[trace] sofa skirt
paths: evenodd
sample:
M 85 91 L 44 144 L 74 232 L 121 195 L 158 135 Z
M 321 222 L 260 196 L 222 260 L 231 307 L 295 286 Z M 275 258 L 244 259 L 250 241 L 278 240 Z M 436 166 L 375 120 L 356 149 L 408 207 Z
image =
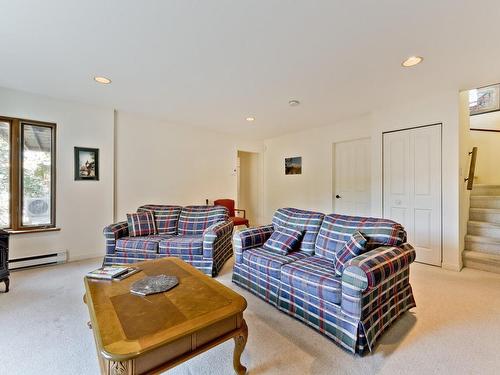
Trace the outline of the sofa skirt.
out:
M 315 329 L 351 353 L 363 354 L 372 350 L 375 342 L 385 330 L 389 328 L 399 317 L 411 308 L 416 307 L 410 283 L 403 285 L 390 297 L 368 311 L 364 311 L 361 320 L 345 314 L 339 305 L 331 303 L 292 287 L 272 277 L 238 262 L 234 267 L 232 280 L 236 284 L 246 289 L 282 311 Z
M 344 314 L 339 306 L 306 294 L 283 283 L 280 288 L 278 303 L 278 309 L 292 316 L 315 329 L 341 346 L 352 353 L 363 354 L 367 351 L 371 351 L 375 342 L 385 330 L 389 328 L 403 313 L 416 306 L 410 284 L 369 313 L 362 321 Z
M 137 252 L 131 253 L 126 252 L 120 253 L 107 254 L 104 259 L 103 266 L 118 265 L 128 265 L 139 262 L 148 260 L 164 258 L 169 256 L 152 253 L 142 252 L 142 254 Z M 175 258 L 179 258 L 196 268 L 205 274 L 212 276 L 214 269 L 212 259 L 206 259 L 201 255 L 179 255 Z
M 280 280 L 263 273 L 244 264 L 240 263 L 235 263 L 233 270 L 233 274 L 232 279 L 234 283 L 248 290 L 272 305 L 277 306 L 278 302 L 278 297 L 280 285 Z
M 226 262 L 230 258 L 233 256 L 232 236 L 228 235 L 229 236 L 223 236 L 222 239 L 217 239 L 212 247 L 213 257 L 212 255 L 213 261 L 213 266 L 212 275 L 215 276 L 218 274 Z
M 366 347 L 363 347 L 363 350 L 369 349 L 371 351 L 375 342 L 383 332 L 387 330 L 403 313 L 416 306 L 411 285 L 408 283 L 398 290 L 389 298 L 370 311 L 363 314 L 362 322 L 360 322 L 360 330 L 362 330 L 364 338 L 366 337 Z
M 296 318 L 315 329 L 332 340 L 345 349 L 354 353 L 359 342 L 365 341 L 363 331 L 359 329 L 360 325 L 359 321 L 342 313 L 340 306 L 315 297 L 295 288 L 293 288 L 286 284 L 282 284 L 280 289 L 278 303 L 278 308 L 282 311 Z

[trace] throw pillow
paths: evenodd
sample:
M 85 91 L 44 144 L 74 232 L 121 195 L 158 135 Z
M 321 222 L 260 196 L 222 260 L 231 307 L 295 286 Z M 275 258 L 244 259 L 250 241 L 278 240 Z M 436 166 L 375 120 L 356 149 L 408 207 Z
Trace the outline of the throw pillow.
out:
M 140 236 L 144 236 L 156 234 L 156 228 L 154 219 L 154 215 L 152 211 L 145 211 L 129 214 L 127 214 L 127 219 L 129 235 L 132 237 Z
M 281 255 L 286 255 L 290 252 L 296 249 L 300 244 L 303 234 L 303 232 L 299 230 L 281 227 L 278 227 L 271 235 L 268 240 L 264 243 L 263 247 L 268 250 L 272 251 Z
M 367 240 L 359 231 L 355 231 L 350 237 L 343 247 L 335 255 L 334 264 L 336 276 L 342 276 L 342 273 L 347 262 L 351 259 L 361 254 L 366 251 Z

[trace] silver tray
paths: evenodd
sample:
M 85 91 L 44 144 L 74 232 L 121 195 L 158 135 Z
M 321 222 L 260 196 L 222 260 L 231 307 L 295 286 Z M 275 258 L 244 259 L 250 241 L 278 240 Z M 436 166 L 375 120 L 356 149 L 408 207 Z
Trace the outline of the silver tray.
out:
M 148 276 L 144 278 L 133 283 L 130 288 L 131 293 L 139 295 L 144 296 L 152 294 L 161 293 L 167 291 L 176 286 L 179 282 L 176 276 L 159 275 L 155 276 Z

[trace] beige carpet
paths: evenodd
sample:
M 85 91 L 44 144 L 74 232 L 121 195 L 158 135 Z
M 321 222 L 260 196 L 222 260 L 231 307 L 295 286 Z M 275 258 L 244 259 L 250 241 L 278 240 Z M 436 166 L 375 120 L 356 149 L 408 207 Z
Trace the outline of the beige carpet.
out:
M 500 275 L 467 269 L 458 273 L 418 264 L 412 266 L 412 282 L 418 307 L 406 314 L 383 336 L 373 353 L 364 357 L 351 355 L 303 324 L 287 316 L 250 294 L 231 284 L 231 260 L 225 267 L 218 280 L 240 292 L 249 300 L 246 318 L 249 328 L 249 340 L 242 359 L 251 374 L 497 374 L 500 363 Z M 0 374 L 99 374 L 91 331 L 86 326 L 88 312 L 82 301 L 83 287 L 82 278 L 85 272 L 99 266 L 100 260 L 95 259 L 58 266 L 16 272 L 12 274 L 11 292 L 0 295 Z M 169 371 L 168 374 L 232 374 L 231 356 L 234 343 L 228 342 Z

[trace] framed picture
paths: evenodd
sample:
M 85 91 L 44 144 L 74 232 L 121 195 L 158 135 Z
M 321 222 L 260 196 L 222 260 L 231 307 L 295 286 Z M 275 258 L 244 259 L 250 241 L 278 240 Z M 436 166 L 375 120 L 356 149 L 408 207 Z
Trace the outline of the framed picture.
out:
M 469 106 L 470 116 L 473 116 L 491 112 L 500 111 L 500 84 L 496 84 L 487 86 L 475 89 L 469 91 Z
M 301 174 L 302 172 L 302 157 L 291 157 L 289 158 L 285 158 L 285 175 L 292 175 Z
M 75 147 L 74 150 L 75 165 L 74 168 L 75 176 L 75 180 L 99 180 L 99 149 L 79 147 Z

